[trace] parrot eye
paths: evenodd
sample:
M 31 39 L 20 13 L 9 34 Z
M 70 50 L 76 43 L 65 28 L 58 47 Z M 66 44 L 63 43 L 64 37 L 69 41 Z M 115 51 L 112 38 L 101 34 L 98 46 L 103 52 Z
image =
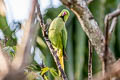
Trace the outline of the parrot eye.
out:
M 62 16 L 65 16 L 67 13 L 68 12 L 63 12 Z

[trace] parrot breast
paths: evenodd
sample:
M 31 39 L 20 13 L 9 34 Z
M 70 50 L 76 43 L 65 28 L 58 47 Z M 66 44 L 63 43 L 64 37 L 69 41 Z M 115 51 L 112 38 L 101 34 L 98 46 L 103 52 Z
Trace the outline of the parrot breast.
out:
M 65 26 L 65 24 L 62 18 L 58 17 L 56 18 L 55 18 L 52 22 L 50 26 L 48 35 L 50 40 L 52 43 L 54 47 L 61 49 L 63 48 L 62 39 L 62 31 Z

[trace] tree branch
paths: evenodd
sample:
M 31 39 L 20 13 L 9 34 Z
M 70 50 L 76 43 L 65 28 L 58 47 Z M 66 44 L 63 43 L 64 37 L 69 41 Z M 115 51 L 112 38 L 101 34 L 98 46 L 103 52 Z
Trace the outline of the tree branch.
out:
M 117 16 L 119 16 L 120 14 L 120 9 L 115 10 L 114 12 L 110 13 L 107 15 L 106 15 L 105 19 L 104 23 L 105 21 L 105 50 L 103 58 L 105 60 L 103 61 L 104 67 L 103 65 L 104 69 L 104 73 L 108 71 L 108 61 L 106 60 L 108 60 L 106 56 L 108 56 L 108 49 L 109 45 L 107 44 L 109 44 L 109 40 L 110 36 L 111 35 L 114 28 L 117 22 Z M 110 25 L 110 21 L 112 20 L 112 22 Z
M 105 22 L 104 20 L 106 29 L 108 26 L 109 31 L 108 32 L 108 37 L 109 39 L 113 31 L 115 26 L 116 26 L 117 20 L 117 18 L 120 14 L 120 9 L 119 6 L 116 10 L 111 13 L 107 14 L 105 18 Z M 110 23 L 111 19 L 112 21 L 110 25 Z
M 31 63 L 32 62 L 32 58 L 31 49 L 34 45 L 36 36 L 37 34 L 38 26 L 36 26 L 35 19 L 36 15 L 35 14 L 35 6 L 37 2 L 37 0 L 30 0 L 32 1 L 32 5 L 31 9 L 32 8 L 28 19 L 25 23 L 25 24 L 22 25 L 23 34 L 22 38 L 21 42 L 22 41 L 19 45 L 18 43 L 16 47 L 17 49 L 16 48 L 16 53 L 15 57 L 11 63 L 9 63 L 9 71 L 7 75 L 5 76 L 4 80 L 24 80 L 26 76 L 24 75 L 24 71 L 25 67 Z
M 1 60 L 0 65 L 0 80 L 4 80 L 2 79 L 8 74 L 9 70 L 9 66 L 8 61 L 3 52 L 1 47 L 1 43 L 0 45 L 0 62 Z
M 118 9 L 113 12 L 107 15 L 106 18 L 108 15 L 108 20 L 110 20 L 114 18 L 114 17 L 118 17 L 120 14 L 120 9 Z
M 5 16 L 5 8 L 4 1 L 2 0 L 0 0 L 0 15 Z
M 36 33 L 38 29 L 38 25 L 37 27 L 34 22 L 35 22 L 35 17 L 36 19 L 35 14 L 35 8 L 37 1 L 36 0 L 32 0 L 33 4 L 32 3 L 32 7 L 29 18 L 26 23 L 25 25 L 22 25 L 22 29 L 24 33 L 24 36 L 22 36 L 22 42 L 19 44 L 17 44 L 17 48 L 15 57 L 12 63 L 13 68 L 15 64 L 16 65 L 18 65 L 14 68 L 18 69 L 16 68 L 24 67 L 29 64 L 31 63 L 32 57 L 31 49 L 34 45 L 36 36 L 37 34 Z M 19 62 L 19 66 L 18 64 Z
M 106 73 L 102 78 L 102 75 L 101 74 L 93 79 L 94 80 L 108 80 L 113 78 L 118 77 L 120 78 L 120 59 L 118 60 L 117 60 L 114 64 L 110 65 L 110 70 L 107 72 Z
M 101 32 L 101 30 L 99 29 L 99 27 L 97 23 L 95 20 L 91 12 L 90 12 L 90 10 L 88 9 L 86 2 L 84 0 L 81 0 L 76 3 L 71 3 L 71 5 L 66 5 L 67 3 L 70 3 L 70 2 L 67 1 L 66 0 L 61 0 L 61 1 L 64 5 L 66 5 L 67 7 L 70 8 L 75 14 L 76 15 L 81 25 L 81 26 L 87 35 L 90 41 L 91 41 L 91 43 L 94 47 L 98 55 L 99 55 L 100 58 L 103 61 L 103 55 L 104 55 L 104 44 L 105 44 L 105 38 L 102 32 Z M 108 53 L 108 56 L 107 56 L 108 58 L 107 59 L 109 59 L 109 62 L 110 64 L 113 63 L 115 60 L 114 56 L 112 55 L 110 50 L 108 50 L 109 53 Z M 66 4 L 63 3 L 66 1 Z
M 117 23 L 118 18 L 116 17 L 115 16 L 112 20 L 112 21 L 111 25 L 109 29 L 109 34 L 108 32 L 109 35 L 109 39 L 110 37 L 112 34 L 112 33 L 114 30 Z
M 48 38 L 48 34 L 46 28 L 47 28 L 45 24 L 44 23 L 40 10 L 40 8 L 39 3 L 37 6 L 38 16 L 40 24 L 40 25 L 42 29 L 43 36 L 48 47 L 55 61 L 58 68 L 61 73 L 62 79 L 64 80 L 68 80 L 66 75 L 64 71 L 61 66 L 59 59 L 57 55 L 57 51 L 55 51 L 49 39 Z
M 92 46 L 90 41 L 88 41 L 89 45 L 89 50 L 88 63 L 88 80 L 92 80 L 92 54 L 93 50 L 92 52 Z

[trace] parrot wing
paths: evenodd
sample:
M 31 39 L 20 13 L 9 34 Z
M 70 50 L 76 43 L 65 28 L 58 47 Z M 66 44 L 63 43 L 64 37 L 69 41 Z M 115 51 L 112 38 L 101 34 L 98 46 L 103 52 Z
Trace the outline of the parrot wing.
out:
M 67 58 L 66 51 L 65 52 L 67 41 L 67 32 L 65 26 L 64 27 L 62 31 L 62 39 L 63 49 L 63 53 L 65 60 Z

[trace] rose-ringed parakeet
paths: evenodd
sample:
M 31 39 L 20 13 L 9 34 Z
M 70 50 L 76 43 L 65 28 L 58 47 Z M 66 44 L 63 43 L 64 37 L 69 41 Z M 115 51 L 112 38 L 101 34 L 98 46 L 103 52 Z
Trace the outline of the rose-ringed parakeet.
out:
M 59 15 L 54 19 L 50 25 L 49 30 L 48 36 L 52 44 L 55 49 L 56 51 L 57 49 L 57 56 L 59 57 L 60 63 L 62 67 L 63 71 L 64 69 L 64 62 L 63 58 L 65 54 L 65 52 L 64 52 L 66 47 L 67 41 L 67 33 L 66 29 L 65 24 L 68 19 L 70 15 L 69 11 L 67 9 L 63 9 Z M 59 72 L 60 77 L 61 75 L 60 70 Z

